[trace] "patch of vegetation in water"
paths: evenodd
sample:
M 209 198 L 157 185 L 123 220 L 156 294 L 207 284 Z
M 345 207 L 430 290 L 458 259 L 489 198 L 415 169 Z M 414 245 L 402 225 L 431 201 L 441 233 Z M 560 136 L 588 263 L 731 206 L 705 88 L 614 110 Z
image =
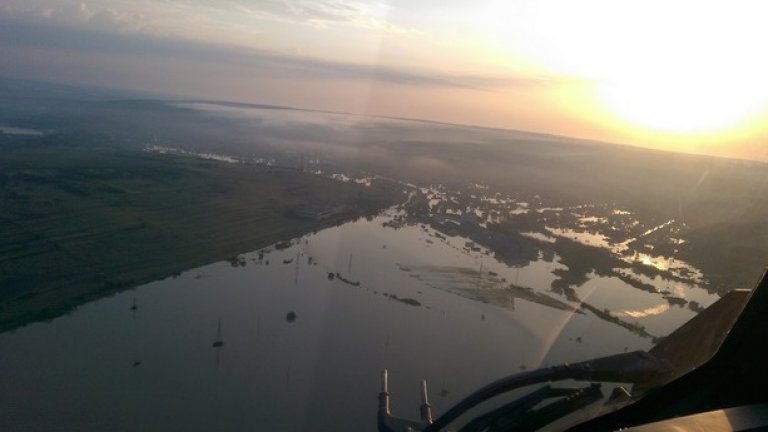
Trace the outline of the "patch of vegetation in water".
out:
M 419 307 L 422 305 L 419 301 L 412 298 L 408 298 L 398 297 L 397 295 L 393 294 L 389 294 L 388 297 L 389 298 L 396 301 L 412 306 Z

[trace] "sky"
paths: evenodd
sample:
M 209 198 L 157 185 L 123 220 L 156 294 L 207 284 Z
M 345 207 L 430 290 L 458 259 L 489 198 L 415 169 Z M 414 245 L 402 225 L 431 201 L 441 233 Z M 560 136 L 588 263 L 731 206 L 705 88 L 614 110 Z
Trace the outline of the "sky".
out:
M 762 46 L 768 38 L 768 1 L 742 1 L 490 0 L 324 0 L 320 1 L 278 0 L 3 0 L 0 6 L 0 76 L 110 87 L 183 96 L 422 119 L 555 134 L 663 149 L 768 161 L 768 61 Z

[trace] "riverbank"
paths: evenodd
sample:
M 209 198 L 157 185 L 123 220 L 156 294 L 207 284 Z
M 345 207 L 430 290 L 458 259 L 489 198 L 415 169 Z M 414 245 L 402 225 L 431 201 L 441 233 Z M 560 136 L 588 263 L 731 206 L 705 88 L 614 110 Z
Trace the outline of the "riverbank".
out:
M 296 170 L 111 149 L 67 148 L 46 145 L 4 149 L 4 156 L 0 163 L 0 293 L 0 332 L 67 313 L 79 305 L 150 281 L 173 276 L 185 270 L 213 262 L 230 259 L 240 254 L 373 213 L 402 200 L 402 192 L 392 184 L 377 181 L 368 186 L 341 182 Z M 306 205 L 333 206 L 344 210 L 322 219 L 298 217 L 293 210 Z

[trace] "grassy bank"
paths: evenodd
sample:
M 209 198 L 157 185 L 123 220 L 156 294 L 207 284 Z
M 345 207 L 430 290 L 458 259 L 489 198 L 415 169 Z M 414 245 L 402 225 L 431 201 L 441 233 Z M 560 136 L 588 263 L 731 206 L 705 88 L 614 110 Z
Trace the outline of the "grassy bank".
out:
M 5 148 L 0 164 L 0 332 L 32 322 L 56 317 L 85 302 L 198 266 L 221 260 L 366 214 L 371 214 L 401 199 L 400 191 L 390 185 L 374 183 L 371 187 L 339 182 L 292 170 L 129 151 L 62 148 L 47 145 Z M 344 206 L 344 211 L 321 221 L 291 216 L 291 209 L 304 204 Z

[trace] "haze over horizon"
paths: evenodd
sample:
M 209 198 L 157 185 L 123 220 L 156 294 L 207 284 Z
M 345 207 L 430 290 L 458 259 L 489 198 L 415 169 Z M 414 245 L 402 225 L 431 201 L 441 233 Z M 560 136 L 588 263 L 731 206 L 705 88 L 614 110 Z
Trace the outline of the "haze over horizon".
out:
M 768 63 L 760 54 L 757 42 L 768 38 L 768 8 L 759 2 L 726 3 L 677 2 L 673 6 L 657 1 L 616 5 L 608 0 L 576 4 L 556 1 L 507 2 L 487 0 L 470 5 L 457 1 L 425 2 L 328 0 L 324 1 L 131 1 L 9 0 L 0 5 L 0 54 L 4 59 L 0 77 L 92 85 L 201 98 L 387 116 L 544 133 L 676 151 L 768 161 L 768 84 Z

